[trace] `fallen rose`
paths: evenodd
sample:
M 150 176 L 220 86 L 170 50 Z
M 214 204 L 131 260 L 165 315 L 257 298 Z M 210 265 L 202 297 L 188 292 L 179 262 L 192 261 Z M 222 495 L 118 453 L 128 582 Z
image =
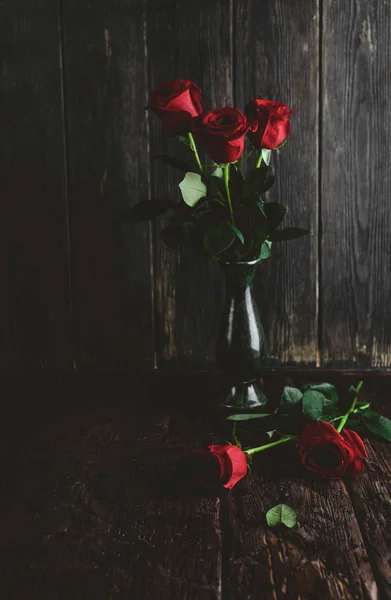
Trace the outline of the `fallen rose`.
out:
M 192 118 L 197 116 L 203 111 L 200 88 L 192 81 L 184 79 L 180 79 L 161 83 L 156 89 L 151 91 L 150 97 L 150 101 L 147 108 L 159 116 L 163 130 L 166 134 L 172 136 L 184 134 L 190 132 L 190 125 Z
M 315 421 L 308 424 L 302 431 L 297 444 L 300 458 L 305 468 L 312 472 L 317 473 L 328 479 L 337 479 L 346 476 L 350 477 L 360 474 L 364 468 L 363 459 L 368 456 L 364 443 L 360 437 L 356 432 L 344 429 L 340 433 L 329 423 L 322 421 Z
M 232 489 L 240 479 L 242 479 L 247 474 L 247 459 L 245 454 L 239 447 L 229 444 L 213 444 L 208 446 L 208 450 L 200 450 L 196 452 L 194 457 L 198 460 L 199 468 L 196 477 L 196 484 L 201 487 L 208 488 L 219 485 L 219 484 L 228 489 Z
M 265 148 L 273 150 L 284 142 L 289 134 L 291 125 L 289 118 L 294 111 L 289 109 L 288 106 L 280 102 L 260 98 L 256 98 L 247 104 L 244 111 L 251 125 L 251 132 L 249 132 L 249 138 L 253 146 L 257 148 Z
M 234 162 L 240 158 L 243 153 L 245 141 L 245 136 L 249 129 L 249 125 L 246 118 L 239 109 L 230 107 L 222 107 L 205 113 L 193 119 L 193 132 L 197 142 L 201 145 L 212 160 L 218 163 L 223 164 Z

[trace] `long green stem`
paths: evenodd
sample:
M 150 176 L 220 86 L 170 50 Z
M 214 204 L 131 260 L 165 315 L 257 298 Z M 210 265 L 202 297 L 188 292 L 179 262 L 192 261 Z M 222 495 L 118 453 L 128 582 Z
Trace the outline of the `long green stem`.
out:
M 262 162 L 262 152 L 261 150 L 260 154 L 257 159 L 255 167 L 258 168 L 259 168 Z
M 229 186 L 229 173 L 230 163 L 228 163 L 224 166 L 223 170 L 224 174 L 224 180 L 227 197 L 230 214 L 232 223 L 234 224 L 233 212 L 232 203 Z
M 350 408 L 347 412 L 342 418 L 340 423 L 337 429 L 338 432 L 342 432 L 341 431 L 345 425 L 350 415 L 356 410 L 356 406 L 358 399 L 358 394 L 362 386 L 363 382 L 361 381 L 358 385 L 356 389 L 357 394 L 354 399 Z
M 190 143 L 190 147 L 194 154 L 195 159 L 197 163 L 199 169 L 201 173 L 203 173 L 203 169 L 198 153 L 195 141 L 193 135 L 189 131 L 188 136 L 188 138 Z
M 256 453 L 263 451 L 294 439 L 298 438 L 300 436 L 294 435 L 290 435 L 274 442 L 255 448 L 250 449 L 245 451 L 246 455 L 251 456 Z

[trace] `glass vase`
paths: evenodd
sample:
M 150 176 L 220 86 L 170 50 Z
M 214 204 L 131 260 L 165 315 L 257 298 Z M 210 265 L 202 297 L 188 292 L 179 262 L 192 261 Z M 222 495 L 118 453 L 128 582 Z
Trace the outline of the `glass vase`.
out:
M 262 259 L 245 262 L 228 262 L 218 261 L 225 277 L 225 300 L 216 342 L 216 358 L 217 364 L 223 376 L 228 392 L 222 406 L 238 409 L 253 409 L 267 404 L 267 398 L 259 386 L 259 379 L 262 367 L 266 362 L 266 345 L 265 336 L 254 294 L 253 284 L 255 276 Z

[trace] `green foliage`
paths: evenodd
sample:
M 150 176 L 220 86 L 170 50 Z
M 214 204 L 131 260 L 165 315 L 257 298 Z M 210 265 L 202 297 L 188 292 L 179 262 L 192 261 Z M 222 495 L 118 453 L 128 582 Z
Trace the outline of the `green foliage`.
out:
M 372 410 L 363 411 L 361 418 L 367 428 L 373 433 L 391 442 L 391 421 L 385 417 L 376 412 Z
M 323 415 L 324 397 L 319 391 L 308 390 L 304 392 L 302 401 L 303 405 L 303 413 L 308 417 L 313 420 L 317 420 L 321 419 Z
M 300 403 L 303 398 L 303 393 L 299 389 L 287 386 L 285 386 L 281 396 L 280 403 L 282 406 L 287 405 L 291 406 Z
M 179 187 L 181 191 L 183 199 L 188 206 L 193 207 L 196 205 L 201 198 L 206 196 L 207 192 L 207 187 L 203 182 L 200 175 L 196 173 L 192 172 L 187 172 L 183 180 L 180 182 Z
M 299 238 L 308 235 L 312 235 L 312 232 L 308 230 L 300 228 L 289 227 L 281 230 L 275 231 L 270 235 L 270 239 L 276 242 L 287 241 Z
M 261 248 L 260 257 L 263 261 L 271 256 L 271 250 L 272 242 L 266 239 L 262 244 Z
M 244 186 L 244 199 L 254 196 L 254 195 L 259 196 L 265 191 L 265 184 L 269 168 L 265 163 L 262 163 L 260 167 L 253 170 L 249 173 L 245 181 Z M 268 190 L 270 186 L 266 188 Z
M 268 166 L 270 165 L 271 157 L 271 150 L 266 148 L 262 148 L 261 152 L 262 156 L 262 159 L 266 164 Z
M 204 246 L 210 256 L 215 257 L 221 254 L 221 253 L 232 245 L 236 237 L 236 233 L 232 230 L 230 222 L 226 221 L 215 226 L 210 227 L 205 233 L 204 238 Z
M 127 221 L 148 221 L 160 216 L 170 209 L 174 209 L 178 207 L 177 203 L 169 199 L 162 199 L 158 200 L 151 200 L 143 201 L 127 210 L 122 216 L 122 220 Z
M 289 506 L 285 504 L 279 504 L 268 510 L 266 514 L 266 518 L 267 524 L 271 527 L 275 527 L 281 524 L 283 524 L 290 528 L 294 527 L 297 523 L 297 515 L 295 511 Z
M 322 394 L 328 399 L 337 402 L 338 400 L 338 394 L 335 386 L 325 382 L 319 383 L 315 383 L 310 383 L 305 386 L 307 390 L 308 389 L 320 392 Z
M 244 414 L 241 413 L 232 415 L 226 417 L 226 420 L 235 421 L 243 421 L 263 418 L 271 416 L 269 413 L 265 414 L 259 413 L 252 413 L 254 414 L 248 413 L 249 414 L 242 413 Z
M 263 204 L 263 211 L 266 216 L 268 223 L 268 233 L 271 234 L 280 224 L 285 217 L 288 209 L 284 206 L 278 203 L 272 202 Z M 272 236 L 270 236 L 270 239 L 272 240 Z
M 228 222 L 229 227 L 230 227 L 237 237 L 238 237 L 242 244 L 244 244 L 244 238 L 242 232 L 233 224 L 234 223 Z

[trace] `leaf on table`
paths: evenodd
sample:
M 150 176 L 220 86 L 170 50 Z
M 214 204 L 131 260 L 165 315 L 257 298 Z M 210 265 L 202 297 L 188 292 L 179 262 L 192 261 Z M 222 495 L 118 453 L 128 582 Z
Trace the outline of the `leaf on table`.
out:
M 299 389 L 287 386 L 284 386 L 280 401 L 280 405 L 289 405 L 291 406 L 299 403 L 303 398 L 303 393 Z
M 302 401 L 303 403 L 302 411 L 305 415 L 313 420 L 318 420 L 322 418 L 323 412 L 324 396 L 320 392 L 312 390 L 308 390 L 304 392 Z
M 297 515 L 295 511 L 289 506 L 285 504 L 279 504 L 268 510 L 266 514 L 266 518 L 267 524 L 271 527 L 275 527 L 281 524 L 283 524 L 290 528 L 294 527 L 297 523 Z

